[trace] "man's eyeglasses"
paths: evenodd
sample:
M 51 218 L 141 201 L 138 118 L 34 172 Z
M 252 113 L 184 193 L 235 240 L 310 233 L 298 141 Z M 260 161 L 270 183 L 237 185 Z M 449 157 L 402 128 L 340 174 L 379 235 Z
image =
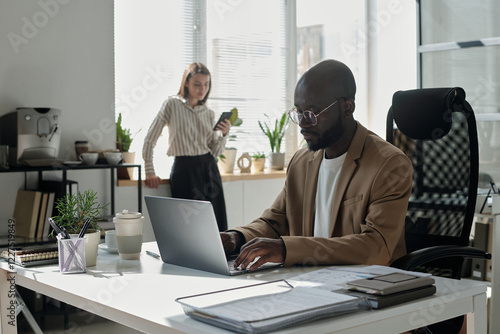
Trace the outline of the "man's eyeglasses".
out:
M 325 111 L 337 103 L 337 102 L 342 99 L 338 99 L 324 109 L 320 112 L 316 114 L 313 112 L 309 110 L 304 110 L 303 112 L 299 112 L 296 107 L 288 111 L 288 115 L 292 122 L 296 124 L 300 124 L 301 121 L 304 120 L 308 122 L 313 126 L 317 124 L 317 117 L 323 113 Z

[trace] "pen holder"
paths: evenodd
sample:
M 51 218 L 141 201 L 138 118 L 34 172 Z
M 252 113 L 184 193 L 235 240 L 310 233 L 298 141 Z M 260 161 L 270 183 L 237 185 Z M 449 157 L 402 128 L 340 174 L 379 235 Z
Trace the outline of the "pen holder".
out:
M 58 245 L 59 267 L 61 274 L 76 273 L 86 272 L 85 246 L 85 237 L 83 238 L 58 239 Z

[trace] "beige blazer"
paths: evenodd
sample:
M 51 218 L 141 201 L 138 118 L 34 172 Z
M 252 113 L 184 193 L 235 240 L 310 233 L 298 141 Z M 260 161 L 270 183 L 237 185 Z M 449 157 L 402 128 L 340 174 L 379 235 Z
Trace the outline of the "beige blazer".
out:
M 331 216 L 330 238 L 313 237 L 313 229 L 315 210 L 315 199 L 319 169 L 325 151 L 310 152 L 307 148 L 298 150 L 289 163 L 284 187 L 269 209 L 265 210 L 261 217 L 245 226 L 233 229 L 242 233 L 247 241 L 257 237 L 283 238 L 286 248 L 285 266 L 300 265 L 371 264 L 388 265 L 406 253 L 404 234 L 405 217 L 412 184 L 412 163 L 401 151 L 358 123 L 357 129 L 348 151 L 337 182 Z

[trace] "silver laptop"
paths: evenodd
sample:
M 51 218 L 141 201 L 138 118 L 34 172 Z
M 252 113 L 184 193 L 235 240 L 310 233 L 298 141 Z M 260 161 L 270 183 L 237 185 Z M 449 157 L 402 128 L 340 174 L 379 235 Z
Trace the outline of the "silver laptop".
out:
M 189 200 L 155 196 L 145 196 L 145 201 L 162 260 L 166 263 L 227 275 L 236 275 L 245 273 L 250 271 L 235 269 L 232 264 L 232 260 L 227 260 L 219 233 L 215 215 L 211 203 L 206 201 Z M 262 265 L 258 270 L 279 266 L 281 264 L 270 263 Z

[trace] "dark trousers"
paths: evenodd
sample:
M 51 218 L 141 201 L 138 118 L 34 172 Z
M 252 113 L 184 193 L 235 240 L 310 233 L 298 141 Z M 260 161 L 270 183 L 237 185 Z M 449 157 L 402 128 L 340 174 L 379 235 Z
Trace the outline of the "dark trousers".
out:
M 211 201 L 217 221 L 219 231 L 223 231 L 227 230 L 227 217 L 221 177 L 216 163 L 216 159 L 210 154 L 206 154 L 199 156 L 181 156 L 175 157 L 170 176 L 170 183 L 172 195 L 175 198 L 189 199 Z

